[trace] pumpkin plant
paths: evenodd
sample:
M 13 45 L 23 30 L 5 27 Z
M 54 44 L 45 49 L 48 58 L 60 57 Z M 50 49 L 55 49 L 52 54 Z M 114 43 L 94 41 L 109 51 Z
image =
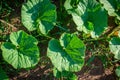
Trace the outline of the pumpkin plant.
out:
M 111 16 L 115 17 L 119 24 L 117 24 L 119 28 L 120 20 L 120 13 L 119 15 L 120 9 L 120 0 L 66 0 L 64 1 L 60 0 L 60 6 L 62 10 L 58 9 L 57 5 L 53 5 L 52 0 L 28 0 L 27 2 L 22 5 L 21 12 L 21 20 L 24 26 L 27 30 L 20 30 L 16 32 L 12 32 L 10 35 L 9 41 L 3 42 L 1 46 L 2 53 L 3 59 L 11 65 L 16 69 L 24 68 L 28 68 L 36 66 L 40 60 L 40 48 L 38 45 L 38 43 L 43 40 L 39 40 L 35 37 L 37 36 L 33 36 L 32 32 L 36 32 L 38 37 L 45 37 L 49 38 L 47 50 L 47 55 L 46 55 L 50 60 L 53 66 L 53 75 L 57 78 L 65 77 L 64 78 L 64 79 L 73 80 L 77 80 L 77 77 L 75 73 L 81 70 L 85 63 L 85 54 L 86 48 L 87 48 L 85 43 L 87 38 L 88 40 L 88 41 L 99 40 L 101 39 L 101 37 L 108 28 L 108 17 Z M 68 19 L 73 20 L 71 21 L 73 24 L 74 22 L 76 27 L 72 27 L 77 30 L 73 32 L 70 31 L 68 32 L 69 27 L 67 27 L 67 32 L 66 30 L 62 31 L 59 32 L 60 38 L 54 37 L 50 35 L 55 34 L 57 34 L 58 33 L 50 32 L 60 25 L 59 29 L 66 29 L 63 27 L 68 25 L 62 25 L 58 23 L 64 21 L 59 21 L 58 16 L 58 14 L 64 15 L 61 11 L 65 10 L 69 14 L 65 14 L 66 17 L 67 16 L 72 16 Z M 108 43 L 109 41 L 109 47 L 114 56 L 115 59 L 120 60 L 120 33 L 116 36 L 112 35 L 106 36 L 102 36 L 104 37 L 103 39 L 107 40 Z M 4 71 L 0 68 L 0 79 L 7 79 L 7 77 Z M 119 67 L 115 70 L 118 77 L 120 77 L 120 67 Z M 90 35 L 88 37 L 84 36 L 80 37 L 82 34 L 86 35 Z M 70 22 L 66 21 L 69 25 Z
M 15 68 L 17 69 L 20 68 L 27 68 L 35 66 L 38 62 L 40 57 L 39 54 L 39 50 L 37 46 L 38 42 L 33 36 L 29 35 L 23 31 L 19 30 L 21 31 L 11 33 L 10 36 L 11 43 L 9 42 L 7 42 L 3 43 L 1 47 L 2 51 L 2 55 L 5 61 L 6 61 L 10 64 Z

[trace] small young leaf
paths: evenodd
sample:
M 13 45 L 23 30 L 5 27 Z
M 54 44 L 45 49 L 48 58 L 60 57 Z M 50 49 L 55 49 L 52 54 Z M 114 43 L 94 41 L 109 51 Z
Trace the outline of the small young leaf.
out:
M 119 78 L 120 76 L 120 66 L 118 66 L 115 71 L 116 74 Z
M 70 4 L 71 0 L 66 0 L 65 4 L 64 5 L 69 14 L 71 14 L 73 18 L 73 20 L 77 26 L 77 28 L 79 31 L 83 31 L 88 34 L 91 34 L 92 37 L 95 38 L 100 36 L 107 27 L 107 13 L 103 7 L 101 7 L 101 5 L 95 0 L 80 0 L 78 6 L 77 4 L 77 8 L 73 8 Z
M 62 78 L 62 77 L 66 79 L 67 80 L 77 80 L 78 78 L 74 73 L 66 71 L 61 71 L 63 72 L 58 71 L 55 67 L 53 70 L 54 77 L 55 76 L 57 78 Z
M 84 44 L 76 35 L 64 33 L 64 35 L 63 33 L 59 41 L 55 39 L 50 40 L 47 51 L 47 55 L 51 60 L 55 68 L 56 68 L 60 71 L 62 72 L 63 71 L 73 71 L 71 72 L 79 71 L 82 67 L 84 64 L 84 60 L 85 46 Z
M 111 51 L 115 56 L 114 57 L 119 60 L 120 60 L 120 38 L 114 37 L 114 39 L 113 37 L 109 43 L 109 46 Z
M 1 67 L 0 68 L 0 80 L 9 80 L 8 77 Z
M 50 0 L 28 0 L 28 2 L 24 4 L 23 3 L 22 10 L 22 14 L 21 12 L 22 16 L 21 14 L 22 18 L 22 22 L 26 28 L 30 31 L 31 31 L 35 30 L 39 28 L 40 32 L 45 35 L 53 28 L 54 24 L 56 21 L 56 9 L 55 5 L 51 4 Z
M 33 37 L 34 36 L 29 35 L 23 31 L 19 30 L 21 31 L 11 33 L 10 35 L 10 39 L 12 43 L 8 42 L 3 43 L 1 47 L 2 51 L 2 53 L 4 60 L 8 62 L 10 64 L 15 68 L 17 69 L 18 68 L 27 68 L 35 66 L 38 62 L 39 60 L 39 50 L 37 46 L 38 41 Z

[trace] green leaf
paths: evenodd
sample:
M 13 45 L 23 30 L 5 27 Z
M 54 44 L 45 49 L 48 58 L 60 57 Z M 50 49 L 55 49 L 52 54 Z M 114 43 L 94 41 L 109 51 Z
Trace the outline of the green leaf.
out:
M 78 78 L 73 72 L 70 76 L 69 74 L 69 78 L 66 80 L 78 80 Z
M 8 77 L 2 68 L 0 66 L 0 80 L 9 80 Z
M 45 35 L 54 27 L 54 23 L 56 22 L 56 9 L 55 5 L 51 4 L 50 0 L 28 0 L 28 2 L 24 4 L 23 3 L 22 10 L 22 14 L 21 12 L 22 16 L 22 22 L 26 28 L 30 31 L 31 31 L 35 30 L 39 28 L 40 32 Z
M 119 78 L 120 76 L 120 66 L 118 66 L 115 71 L 116 74 Z
M 61 44 L 61 46 L 63 46 L 63 48 L 72 59 L 74 59 L 74 61 L 79 63 L 81 61 L 81 63 L 84 62 L 83 60 L 81 61 L 81 59 L 83 59 L 84 58 L 85 47 L 84 47 L 84 43 L 76 35 L 71 35 L 71 34 L 64 34 L 61 36 L 61 38 L 60 38 L 60 44 Z M 79 55 L 78 53 L 80 53 Z M 83 57 L 83 58 L 82 58 Z
M 71 0 L 70 5 L 71 3 L 72 7 L 75 7 L 76 8 L 79 3 L 80 0 Z
M 81 70 L 81 69 L 84 64 L 84 60 L 85 46 L 83 42 L 75 35 L 73 34 L 69 34 L 66 33 L 62 34 L 62 35 L 59 41 L 55 39 L 50 40 L 47 51 L 47 55 L 51 60 L 55 68 L 56 68 L 60 71 L 70 71 L 75 72 Z
M 18 68 L 27 68 L 35 66 L 38 62 L 39 60 L 39 50 L 37 46 L 38 42 L 33 36 L 29 35 L 23 31 L 19 30 L 21 31 L 11 33 L 10 35 L 10 39 L 12 43 L 8 42 L 3 43 L 1 47 L 2 51 L 2 53 L 4 60 L 8 62 L 10 64 L 15 68 L 17 69 Z
M 116 7 L 117 9 L 116 3 L 117 5 L 116 0 L 100 0 L 100 1 L 104 6 L 104 8 L 109 12 L 107 13 L 111 16 L 115 16 L 116 15 L 115 12 Z
M 57 78 L 62 78 L 62 77 L 66 79 L 67 80 L 77 80 L 78 78 L 74 73 L 66 71 L 61 71 L 63 72 L 58 71 L 55 67 L 53 70 L 54 77 L 55 76 Z
M 107 27 L 107 13 L 104 8 L 102 8 L 100 4 L 95 0 L 80 0 L 79 5 L 78 3 L 77 8 L 73 8 L 70 4 L 71 0 L 66 0 L 65 4 L 64 5 L 69 14 L 71 14 L 73 18 L 73 20 L 77 26 L 77 28 L 79 31 L 83 31 L 88 34 L 91 34 L 92 37 L 95 38 L 100 36 L 104 31 Z
M 60 72 L 55 68 L 53 68 L 53 75 L 57 78 L 61 78 L 62 77 Z M 63 74 L 63 76 L 64 76 L 64 75 Z
M 120 21 L 120 14 L 118 10 L 118 6 L 120 3 L 120 1 L 118 0 L 100 0 L 100 1 L 104 6 L 104 8 L 109 12 L 107 13 L 111 16 L 117 16 L 117 17 Z
M 120 60 L 120 38 L 114 37 L 114 39 L 113 37 L 109 43 L 109 46 L 111 51 L 115 56 L 114 57 L 119 60 Z
M 120 37 L 120 29 L 118 32 L 118 36 Z

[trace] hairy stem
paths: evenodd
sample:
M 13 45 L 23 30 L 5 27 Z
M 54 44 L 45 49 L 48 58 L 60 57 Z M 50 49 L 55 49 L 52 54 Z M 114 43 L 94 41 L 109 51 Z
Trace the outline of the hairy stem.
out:
M 114 28 L 112 32 L 107 36 L 110 37 L 117 31 L 120 30 L 120 26 L 118 26 Z
M 12 28 L 13 28 L 15 27 L 11 24 L 1 19 L 0 18 L 0 22 L 7 25 Z

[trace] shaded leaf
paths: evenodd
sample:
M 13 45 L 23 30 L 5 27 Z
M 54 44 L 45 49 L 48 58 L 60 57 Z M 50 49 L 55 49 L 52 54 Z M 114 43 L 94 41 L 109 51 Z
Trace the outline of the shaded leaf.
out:
M 116 74 L 119 78 L 120 76 L 120 66 L 118 66 L 115 71 Z
M 0 80 L 9 80 L 8 77 L 2 68 L 0 66 Z

